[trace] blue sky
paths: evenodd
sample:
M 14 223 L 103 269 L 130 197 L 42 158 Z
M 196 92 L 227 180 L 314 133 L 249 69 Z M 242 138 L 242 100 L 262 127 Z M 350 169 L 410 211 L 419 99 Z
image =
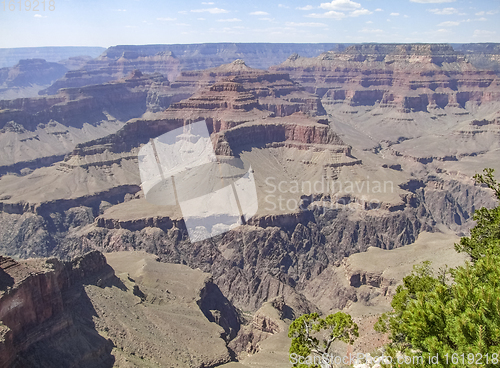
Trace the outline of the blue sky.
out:
M 0 4 L 0 47 L 65 46 L 101 46 L 106 47 L 119 44 L 194 43 L 217 42 L 409 42 L 500 42 L 500 0 L 401 0 L 397 1 L 377 0 L 334 0 L 329 2 L 304 0 L 252 1 L 198 1 L 122 0 L 118 1 L 90 0 L 53 0 L 50 4 L 56 6 L 52 12 L 48 10 L 50 0 L 45 0 L 45 12 L 40 2 L 37 12 L 26 9 L 25 5 L 36 2 L 21 0 L 22 8 L 19 12 L 19 0 L 11 1 L 11 11 L 8 0 Z

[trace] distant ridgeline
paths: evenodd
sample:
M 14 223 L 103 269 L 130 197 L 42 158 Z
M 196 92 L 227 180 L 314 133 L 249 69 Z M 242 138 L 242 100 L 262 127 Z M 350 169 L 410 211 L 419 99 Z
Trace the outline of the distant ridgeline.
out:
M 27 59 L 44 59 L 49 62 L 56 62 L 73 57 L 80 56 L 89 56 L 95 58 L 107 49 L 100 47 L 27 47 L 25 48 L 0 48 L 0 68 L 11 67 L 17 64 L 20 60 Z

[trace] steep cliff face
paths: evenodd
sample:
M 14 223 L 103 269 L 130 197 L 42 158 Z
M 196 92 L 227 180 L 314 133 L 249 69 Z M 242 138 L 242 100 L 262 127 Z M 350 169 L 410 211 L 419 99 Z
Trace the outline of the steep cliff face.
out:
M 143 73 L 152 74 L 158 73 L 172 80 L 178 75 L 179 63 L 171 54 L 163 53 L 149 57 L 142 57 L 135 53 L 124 53 L 120 58 L 111 62 L 100 59 L 92 60 L 85 64 L 83 69 L 75 70 L 68 72 L 48 88 L 40 91 L 40 94 L 56 94 L 60 89 L 73 88 L 77 88 L 85 86 L 107 83 L 114 80 L 122 79 L 135 70 L 139 70 Z
M 174 103 L 166 110 L 131 120 L 116 133 L 80 144 L 64 161 L 21 178 L 9 175 L 0 180 L 0 199 L 3 219 L 0 234 L 4 253 L 26 257 L 30 254 L 72 256 L 95 248 L 108 251 L 140 249 L 157 254 L 165 261 L 185 264 L 212 273 L 219 288 L 235 305 L 256 310 L 267 300 L 283 294 L 287 303 L 301 297 L 301 289 L 330 265 L 336 265 L 347 255 L 365 250 L 370 246 L 391 249 L 412 243 L 421 231 L 435 231 L 438 225 L 459 233 L 467 231 L 472 211 L 478 206 L 491 204 L 490 198 L 463 175 L 456 178 L 444 169 L 435 177 L 419 162 L 410 162 L 399 153 L 387 142 L 367 151 L 348 146 L 346 139 L 354 146 L 363 142 L 364 134 L 355 135 L 342 124 L 335 130 L 336 117 L 320 115 L 321 103 L 317 96 L 305 91 L 284 73 L 257 71 L 238 61 L 207 72 L 185 73 L 177 89 L 201 88 L 189 98 Z M 171 130 L 202 119 L 206 120 L 217 154 L 239 157 L 254 170 L 260 212 L 245 225 L 213 240 L 190 244 L 180 210 L 155 206 L 146 202 L 141 191 L 137 155 L 142 144 Z M 417 49 L 411 47 L 394 54 L 416 59 L 412 64 L 441 62 L 445 65 L 460 57 L 450 51 L 429 61 L 429 48 Z M 389 181 L 396 189 L 382 193 L 374 193 L 366 188 L 355 193 L 345 192 L 347 183 L 358 186 L 368 179 L 372 181 Z M 295 183 L 321 183 L 325 180 L 344 186 L 344 190 L 319 190 L 316 194 L 289 190 Z M 478 121 L 470 128 L 488 130 L 497 125 Z M 380 136 L 388 129 L 380 125 L 372 124 Z M 358 58 L 359 51 L 344 54 L 346 58 Z M 380 98 L 363 94 L 368 90 L 351 98 Z M 335 99 L 347 93 L 330 90 Z M 372 50 L 366 58 L 378 59 L 379 55 Z M 99 87 L 92 87 L 92 93 L 99 97 Z M 196 76 L 203 77 L 197 85 Z M 399 145 L 410 141 L 402 139 Z
M 6 328 L 0 343 L 0 367 L 21 366 L 26 367 L 73 366 L 82 367 L 92 365 L 98 367 L 110 367 L 114 363 L 111 355 L 112 343 L 102 337 L 96 332 L 92 320 L 93 308 L 88 300 L 82 284 L 104 282 L 113 276 L 113 270 L 108 266 L 104 257 L 99 252 L 93 252 L 68 263 L 61 262 L 56 259 L 18 262 L 6 257 L 0 257 L 1 288 L 0 286 L 0 321 Z
M 0 257 L 0 367 L 109 367 L 135 363 L 155 367 L 172 366 L 213 367 L 232 360 L 227 344 L 236 336 L 240 328 L 240 318 L 236 310 L 213 282 L 209 274 L 180 265 L 170 265 L 158 262 L 155 256 L 140 252 L 115 253 L 107 256 L 108 260 L 100 253 L 95 251 L 68 262 L 62 262 L 55 259 L 33 259 L 17 262 L 7 257 Z M 183 334 L 176 332 L 182 327 Z
M 426 165 L 432 164 L 440 166 L 440 170 L 448 170 L 446 162 L 457 161 L 456 170 L 464 166 L 459 161 L 466 157 L 475 157 L 492 154 L 498 148 L 494 125 L 474 126 L 473 121 L 496 121 L 500 104 L 500 81 L 494 70 L 477 68 L 469 60 L 469 53 L 455 52 L 451 46 L 439 44 L 377 45 L 352 45 L 343 51 L 327 52 L 316 58 L 305 58 L 294 55 L 281 65 L 272 67 L 272 71 L 287 72 L 310 92 L 322 96 L 322 103 L 329 116 L 329 120 L 340 134 L 345 142 L 360 150 L 370 150 L 384 159 L 391 158 L 411 171 L 415 162 Z M 495 53 L 494 48 L 484 45 L 484 51 Z

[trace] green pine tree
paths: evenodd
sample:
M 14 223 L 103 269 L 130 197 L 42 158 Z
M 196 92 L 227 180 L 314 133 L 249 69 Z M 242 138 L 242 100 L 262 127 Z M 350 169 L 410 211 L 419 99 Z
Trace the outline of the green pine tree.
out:
M 309 358 L 312 363 L 302 364 L 292 362 L 294 367 L 301 368 L 319 368 L 322 357 L 331 353 L 330 349 L 333 342 L 337 340 L 345 342 L 349 344 L 353 344 L 355 338 L 359 336 L 357 323 L 354 323 L 350 315 L 342 312 L 328 315 L 324 319 L 320 317 L 318 313 L 305 314 L 294 320 L 290 326 L 288 336 L 292 339 L 291 346 L 289 350 L 290 356 Z
M 471 256 L 472 262 L 468 262 L 463 266 L 443 272 L 437 276 L 433 274 L 429 262 L 414 267 L 414 272 L 403 279 L 403 285 L 399 286 L 391 304 L 393 310 L 381 317 L 375 325 L 375 329 L 380 332 L 389 332 L 391 341 L 386 350 L 397 362 L 397 355 L 403 353 L 411 363 L 402 366 L 457 367 L 500 367 L 500 235 L 500 206 L 490 210 L 483 208 L 475 213 L 474 218 L 477 222 L 469 237 L 461 239 L 460 245 L 456 245 L 456 250 L 466 252 Z M 493 170 L 485 169 L 484 174 L 475 176 L 478 183 L 484 183 L 495 192 L 496 196 L 500 201 L 500 184 L 493 179 Z M 452 282 L 446 282 L 449 275 Z M 421 356 L 422 360 L 414 359 Z M 433 358 L 438 357 L 437 362 Z

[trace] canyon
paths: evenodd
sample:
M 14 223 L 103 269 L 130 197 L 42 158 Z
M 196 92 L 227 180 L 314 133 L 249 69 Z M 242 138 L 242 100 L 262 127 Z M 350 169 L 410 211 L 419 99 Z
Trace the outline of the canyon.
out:
M 496 69 L 479 67 L 469 54 L 441 44 L 369 45 L 334 46 L 335 51 L 322 50 L 320 45 L 310 45 L 311 55 L 289 55 L 266 70 L 256 69 L 254 59 L 236 57 L 214 67 L 215 59 L 184 56 L 170 46 L 116 46 L 82 68 L 67 73 L 46 96 L 0 101 L 0 140 L 3 151 L 0 174 L 0 238 L 1 268 L 12 277 L 0 275 L 10 289 L 0 296 L 0 311 L 17 289 L 28 299 L 37 293 L 30 278 L 17 280 L 16 269 L 37 273 L 50 286 L 62 275 L 72 274 L 75 264 L 89 257 L 99 262 L 93 281 L 76 275 L 71 285 L 57 284 L 60 290 L 79 288 L 79 298 L 90 298 L 96 310 L 86 322 L 89 336 L 101 336 L 89 356 L 109 366 L 162 366 L 161 345 L 144 346 L 154 318 L 181 308 L 194 313 L 203 341 L 213 341 L 213 349 L 203 357 L 196 351 L 182 351 L 177 366 L 191 362 L 192 366 L 245 366 L 286 353 L 286 325 L 296 316 L 314 311 L 325 313 L 341 309 L 354 315 L 367 333 L 355 348 L 378 345 L 369 331 L 376 315 L 386 310 L 398 284 L 414 263 L 433 259 L 436 267 L 461 264 L 465 259 L 453 251 L 453 243 L 470 230 L 474 209 L 496 205 L 491 192 L 473 181 L 472 176 L 487 166 L 499 170 L 500 84 Z M 258 208 L 256 215 L 232 231 L 199 242 L 191 243 L 179 206 L 161 206 L 147 201 L 141 186 L 138 155 L 141 148 L 156 137 L 198 121 L 205 121 L 218 160 L 239 159 L 244 169 L 254 171 Z M 16 339 L 35 332 L 12 330 L 6 313 L 2 335 L 11 352 L 29 349 Z M 189 296 L 173 298 L 177 273 L 189 280 Z M 170 324 L 160 339 L 170 350 L 177 336 L 167 335 L 181 328 Z M 59 305 L 46 308 L 67 315 L 66 325 L 83 323 Z M 135 303 L 155 306 L 155 317 L 143 315 Z M 202 171 L 193 174 L 193 184 L 214 181 Z M 109 297 L 120 301 L 116 315 L 108 315 Z M 124 317 L 131 307 L 139 320 L 148 319 L 143 330 L 134 319 Z M 91 85 L 81 86 L 79 81 L 94 72 Z M 190 194 L 195 198 L 204 192 L 194 184 Z M 56 256 L 60 261 L 22 259 Z M 495 49 L 482 52 L 493 60 Z M 50 335 L 47 344 L 59 344 Z M 50 321 L 51 328 L 64 328 Z

